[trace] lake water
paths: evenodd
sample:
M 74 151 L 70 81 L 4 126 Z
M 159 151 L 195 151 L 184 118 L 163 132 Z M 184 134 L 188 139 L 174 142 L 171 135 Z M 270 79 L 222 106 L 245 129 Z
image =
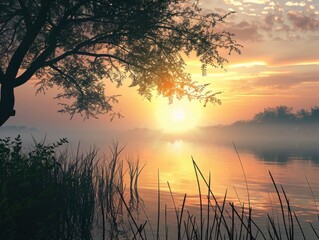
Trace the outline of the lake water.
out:
M 308 239 L 314 239 L 315 235 L 310 227 L 309 220 L 313 223 L 315 230 L 319 231 L 317 202 L 319 198 L 319 141 L 316 137 L 309 140 L 307 138 L 282 140 L 277 138 L 261 141 L 252 139 L 248 140 L 241 137 L 235 138 L 234 145 L 231 139 L 224 139 L 220 141 L 206 136 L 205 140 L 195 137 L 191 138 L 183 136 L 166 136 L 159 132 L 150 132 L 145 130 L 123 133 L 111 137 L 103 135 L 91 135 L 84 140 L 80 138 L 84 146 L 95 145 L 103 153 L 107 153 L 112 139 L 118 139 L 120 145 L 126 146 L 121 158 L 125 161 L 129 159 L 134 162 L 138 158 L 141 166 L 145 164 L 138 181 L 138 187 L 140 199 L 140 208 L 134 213 L 138 224 L 148 223 L 144 226 L 149 239 L 156 239 L 156 227 L 159 211 L 160 215 L 160 233 L 161 239 L 165 239 L 165 232 L 167 226 L 169 239 L 176 239 L 177 231 L 177 222 L 174 207 L 174 201 L 180 213 L 185 193 L 186 197 L 184 215 L 183 219 L 187 221 L 187 216 L 200 217 L 200 201 L 193 161 L 194 160 L 203 174 L 206 180 L 211 179 L 211 189 L 218 202 L 222 203 L 227 190 L 226 209 L 231 215 L 229 203 L 234 203 L 240 213 L 243 203 L 246 208 L 246 215 L 248 205 L 252 206 L 252 216 L 257 225 L 267 233 L 267 227 L 269 227 L 268 215 L 276 221 L 282 222 L 279 200 L 269 173 L 271 173 L 279 189 L 284 205 L 285 214 L 287 214 L 287 205 L 280 186 L 284 189 L 292 209 L 298 217 L 301 225 Z M 207 207 L 207 188 L 200 176 L 203 206 Z M 301 238 L 301 233 L 294 218 L 295 239 Z M 158 186 L 160 186 L 160 206 L 158 206 Z M 281 222 L 280 226 L 282 235 L 284 235 L 284 229 Z M 168 187 L 168 183 L 171 188 L 173 200 Z M 165 221 L 165 207 L 167 216 Z M 76 137 L 72 141 L 76 143 Z M 215 202 L 211 199 L 213 206 Z
M 140 176 L 138 184 L 144 210 L 140 212 L 139 219 L 140 223 L 147 221 L 151 223 L 153 230 L 146 226 L 150 235 L 155 233 L 158 214 L 158 177 L 160 185 L 160 217 L 162 237 L 165 231 L 164 227 L 165 223 L 164 215 L 165 204 L 168 210 L 167 215 L 170 236 L 176 236 L 177 222 L 172 199 L 169 192 L 168 182 L 173 193 L 175 203 L 180 210 L 183 202 L 184 194 L 186 194 L 186 210 L 199 218 L 199 196 L 194 166 L 192 160 L 193 158 L 207 180 L 211 177 L 211 189 L 221 204 L 227 189 L 227 198 L 226 203 L 233 202 L 240 209 L 243 203 L 247 207 L 250 202 L 254 219 L 259 226 L 267 232 L 268 215 L 282 222 L 279 201 L 269 173 L 271 173 L 280 191 L 286 214 L 288 209 L 280 186 L 284 189 L 292 209 L 298 217 L 306 236 L 312 240 L 315 236 L 310 227 L 309 221 L 313 222 L 317 230 L 319 229 L 316 203 L 319 196 L 319 153 L 318 142 L 314 141 L 289 141 L 289 144 L 284 144 L 274 141 L 259 143 L 235 142 L 236 149 L 231 141 L 217 142 L 184 140 L 180 138 L 171 138 L 167 139 L 155 135 L 144 140 L 127 141 L 126 154 L 134 159 L 138 158 L 141 164 L 146 164 Z M 201 179 L 201 187 L 204 205 L 207 206 L 207 188 Z M 295 221 L 295 236 L 297 240 L 301 235 Z M 282 234 L 285 235 L 282 227 Z

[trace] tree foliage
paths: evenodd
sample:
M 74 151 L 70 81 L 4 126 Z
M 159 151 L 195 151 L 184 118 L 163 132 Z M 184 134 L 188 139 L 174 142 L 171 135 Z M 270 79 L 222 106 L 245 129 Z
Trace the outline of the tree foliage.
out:
M 254 117 L 254 121 L 257 122 L 264 122 L 271 123 L 280 122 L 284 122 L 291 121 L 296 119 L 296 117 L 292 112 L 292 107 L 282 106 L 276 106 L 278 107 L 270 108 L 272 107 L 265 108 L 263 112 L 257 113 Z
M 56 98 L 61 100 L 62 111 L 73 115 L 78 113 L 87 118 L 103 113 L 117 114 L 112 107 L 119 97 L 107 91 L 104 80 L 114 82 L 119 88 L 125 81 L 130 80 L 130 86 L 137 88 L 139 94 L 148 99 L 155 93 L 162 95 L 171 101 L 175 98 L 187 97 L 208 103 L 219 103 L 218 93 L 206 90 L 207 84 L 201 84 L 192 80 L 190 75 L 185 70 L 185 63 L 183 57 L 195 53 L 202 64 L 202 72 L 205 76 L 207 66 L 222 67 L 227 60 L 224 56 L 233 52 L 240 52 L 240 45 L 236 43 L 231 33 L 221 30 L 217 30 L 216 25 L 222 23 L 229 14 L 208 13 L 199 8 L 197 3 L 189 0 L 5 0 L 0 3 L 0 80 L 1 87 L 0 126 L 14 113 L 14 88 L 24 84 L 36 75 L 38 92 L 43 92 L 56 85 L 60 90 Z
M 315 106 L 311 107 L 310 111 L 305 109 L 301 109 L 294 113 L 292 107 L 285 106 L 281 105 L 282 106 L 264 108 L 264 111 L 259 113 L 255 114 L 254 118 L 249 122 L 254 123 L 267 123 L 271 124 L 276 123 L 313 123 L 318 124 L 319 122 L 319 107 Z

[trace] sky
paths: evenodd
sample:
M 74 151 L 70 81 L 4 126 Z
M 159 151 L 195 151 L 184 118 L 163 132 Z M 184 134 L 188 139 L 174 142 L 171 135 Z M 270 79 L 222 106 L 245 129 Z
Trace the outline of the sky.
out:
M 98 119 L 83 120 L 80 116 L 74 116 L 71 120 L 69 115 L 57 113 L 59 103 L 54 99 L 57 89 L 49 90 L 44 94 L 36 94 L 35 81 L 31 81 L 15 90 L 16 94 L 16 116 L 9 119 L 5 126 L 15 125 L 33 127 L 44 131 L 73 129 L 75 131 L 94 131 L 113 129 L 148 128 L 156 129 L 161 128 L 168 131 L 181 130 L 187 130 L 195 126 L 204 126 L 222 124 L 230 124 L 238 120 L 248 119 L 265 108 L 283 105 L 291 106 L 296 110 L 303 108 L 308 109 L 312 106 L 319 105 L 319 50 L 318 46 L 319 36 L 319 1 L 315 0 L 296 1 L 280 0 L 275 1 L 267 0 L 200 0 L 200 6 L 206 11 L 214 11 L 221 14 L 231 11 L 237 12 L 227 18 L 223 28 L 235 34 L 235 39 L 243 46 L 241 55 L 235 55 L 228 56 L 229 63 L 224 66 L 226 70 L 216 69 L 209 69 L 206 77 L 201 76 L 200 63 L 194 58 L 187 58 L 187 69 L 195 80 L 203 82 L 211 82 L 210 88 L 214 91 L 223 91 L 218 97 L 222 100 L 222 105 L 209 105 L 205 107 L 200 103 L 184 101 L 168 105 L 168 101 L 159 97 L 154 97 L 151 102 L 139 96 L 136 89 L 128 87 L 129 83 L 118 89 L 111 87 L 115 94 L 121 94 L 120 103 L 114 106 L 114 110 L 119 112 L 125 117 L 111 121 L 108 116 L 101 115 Z

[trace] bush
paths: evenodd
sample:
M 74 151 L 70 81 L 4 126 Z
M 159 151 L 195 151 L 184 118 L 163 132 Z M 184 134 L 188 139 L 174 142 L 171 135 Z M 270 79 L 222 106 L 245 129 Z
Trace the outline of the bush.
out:
M 28 151 L 23 151 L 20 135 L 12 141 L 10 138 L 0 139 L 0 239 L 91 239 L 91 232 L 94 213 L 94 194 L 92 178 L 93 166 L 93 161 L 96 155 L 94 151 L 84 156 L 76 156 L 75 160 L 69 161 L 67 151 L 60 153 L 57 157 L 56 150 L 60 146 L 68 142 L 64 138 L 54 144 L 46 145 L 43 143 L 35 143 L 34 147 Z

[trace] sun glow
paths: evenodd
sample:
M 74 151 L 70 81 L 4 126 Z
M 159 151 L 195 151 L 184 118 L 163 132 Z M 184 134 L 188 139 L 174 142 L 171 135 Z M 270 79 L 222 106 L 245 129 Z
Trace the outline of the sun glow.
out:
M 185 119 L 185 111 L 183 109 L 177 108 L 175 109 L 173 109 L 171 113 L 171 115 L 172 121 L 177 122 L 183 122 Z
M 167 102 L 162 102 L 158 104 L 157 113 L 158 124 L 161 129 L 168 132 L 184 132 L 193 129 L 198 126 L 201 114 L 201 106 L 192 102 L 186 101 L 179 101 L 172 104 L 168 104 Z

